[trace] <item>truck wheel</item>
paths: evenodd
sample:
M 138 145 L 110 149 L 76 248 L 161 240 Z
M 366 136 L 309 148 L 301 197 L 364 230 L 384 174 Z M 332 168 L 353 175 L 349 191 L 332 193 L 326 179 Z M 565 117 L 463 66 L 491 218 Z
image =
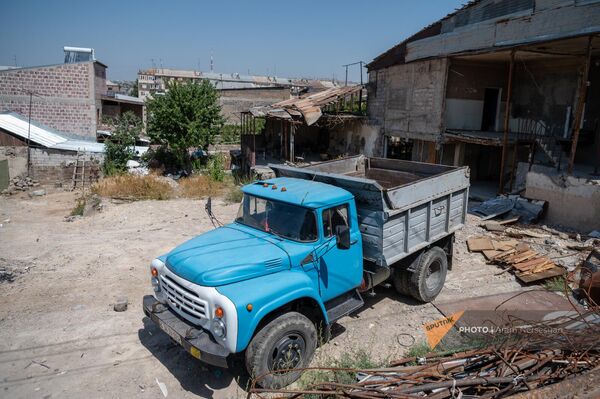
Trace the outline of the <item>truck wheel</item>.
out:
M 296 312 L 288 312 L 276 318 L 264 326 L 253 338 L 246 351 L 246 367 L 250 375 L 254 378 L 262 377 L 256 384 L 264 388 L 282 388 L 296 381 L 303 371 L 293 370 L 307 367 L 313 356 L 317 343 L 317 332 L 313 323 L 305 316 Z
M 414 270 L 409 277 L 409 287 L 410 295 L 417 300 L 423 302 L 429 302 L 436 298 L 436 297 L 444 286 L 448 265 L 446 253 L 440 247 L 433 247 L 418 257 L 410 267 Z
M 409 282 L 411 273 L 399 267 L 394 270 L 393 279 L 393 283 L 395 288 L 399 294 L 404 295 L 411 295 L 410 292 Z

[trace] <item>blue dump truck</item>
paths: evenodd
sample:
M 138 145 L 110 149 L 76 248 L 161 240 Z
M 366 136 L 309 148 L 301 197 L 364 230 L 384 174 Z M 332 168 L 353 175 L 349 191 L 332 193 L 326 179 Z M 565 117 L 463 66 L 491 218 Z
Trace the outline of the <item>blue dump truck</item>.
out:
M 389 279 L 398 291 L 422 302 L 432 301 L 443 287 L 447 271 L 451 268 L 454 234 L 465 222 L 469 183 L 469 168 L 357 156 L 304 167 L 270 165 L 277 177 L 244 185 L 242 203 L 234 221 L 191 239 L 151 262 L 150 272 L 154 294 L 143 297 L 144 313 L 166 333 L 193 356 L 209 364 L 227 367 L 231 358 L 243 358 L 250 376 L 261 377 L 259 384 L 264 387 L 283 387 L 295 381 L 301 373 L 298 369 L 308 366 L 317 346 L 327 341 L 331 324 L 363 306 L 362 293 Z

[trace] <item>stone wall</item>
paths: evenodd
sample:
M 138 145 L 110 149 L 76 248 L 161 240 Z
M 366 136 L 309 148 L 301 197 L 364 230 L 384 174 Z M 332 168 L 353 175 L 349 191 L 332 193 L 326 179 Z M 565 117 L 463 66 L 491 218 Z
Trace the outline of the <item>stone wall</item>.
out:
M 105 69 L 102 65 L 91 62 L 63 64 L 41 67 L 11 69 L 0 71 L 0 111 L 10 110 L 25 116 L 29 115 L 29 90 L 38 94 L 32 98 L 31 119 L 54 129 L 68 133 L 95 138 L 97 125 L 97 110 L 96 91 L 105 88 Z

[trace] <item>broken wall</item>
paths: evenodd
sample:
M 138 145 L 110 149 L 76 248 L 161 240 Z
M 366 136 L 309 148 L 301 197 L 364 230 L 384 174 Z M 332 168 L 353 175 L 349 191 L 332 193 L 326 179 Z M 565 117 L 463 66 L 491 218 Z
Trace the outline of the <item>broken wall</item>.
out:
M 369 116 L 373 123 L 382 127 L 383 134 L 400 137 L 422 140 L 435 141 L 439 139 L 443 123 L 442 116 L 444 104 L 447 67 L 447 59 L 443 58 L 396 65 L 380 70 L 369 71 L 368 96 L 368 110 Z
M 501 102 L 497 114 L 496 131 L 501 130 L 505 108 L 508 67 L 506 63 L 494 63 L 472 62 L 457 60 L 452 60 L 449 67 L 446 94 L 445 119 L 445 128 L 450 129 L 480 130 L 482 125 L 482 119 L 484 104 L 485 88 L 500 88 Z
M 547 134 L 551 135 L 568 137 L 570 133 L 570 128 L 574 118 L 576 97 L 579 79 L 579 71 L 582 65 L 581 60 L 573 57 L 569 59 L 549 59 L 537 61 L 519 61 L 518 52 L 515 68 L 510 127 L 512 131 L 528 133 L 527 129 L 531 129 L 532 122 L 539 124 L 538 129 L 545 129 Z
M 527 173 L 525 197 L 548 201 L 548 207 L 545 221 L 550 224 L 556 224 L 575 229 L 586 233 L 600 228 L 600 180 L 592 180 L 559 174 L 551 168 L 538 168 Z
M 361 154 L 371 157 L 383 157 L 383 136 L 381 135 L 379 126 L 371 125 L 363 120 L 358 119 L 356 120 L 349 120 L 338 126 L 331 129 L 329 135 L 329 154 L 336 155 L 356 155 Z

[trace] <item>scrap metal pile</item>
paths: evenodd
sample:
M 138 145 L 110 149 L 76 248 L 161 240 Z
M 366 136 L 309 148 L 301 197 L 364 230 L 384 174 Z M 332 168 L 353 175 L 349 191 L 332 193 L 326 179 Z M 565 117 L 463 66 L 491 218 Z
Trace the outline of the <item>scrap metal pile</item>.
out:
M 574 311 L 572 315 L 558 320 L 531 325 L 518 331 L 511 339 L 500 344 L 473 351 L 457 353 L 450 356 L 429 355 L 423 358 L 406 358 L 391 363 L 389 368 L 357 370 L 326 368 L 315 368 L 321 372 L 341 373 L 348 372 L 357 377 L 354 382 L 349 383 L 330 378 L 326 381 L 314 383 L 300 389 L 263 389 L 252 387 L 248 396 L 296 398 L 307 397 L 338 397 L 367 399 L 376 398 L 492 398 L 504 398 L 517 393 L 530 391 L 559 382 L 572 375 L 592 370 L 600 366 L 600 309 L 595 307 L 582 313 Z

